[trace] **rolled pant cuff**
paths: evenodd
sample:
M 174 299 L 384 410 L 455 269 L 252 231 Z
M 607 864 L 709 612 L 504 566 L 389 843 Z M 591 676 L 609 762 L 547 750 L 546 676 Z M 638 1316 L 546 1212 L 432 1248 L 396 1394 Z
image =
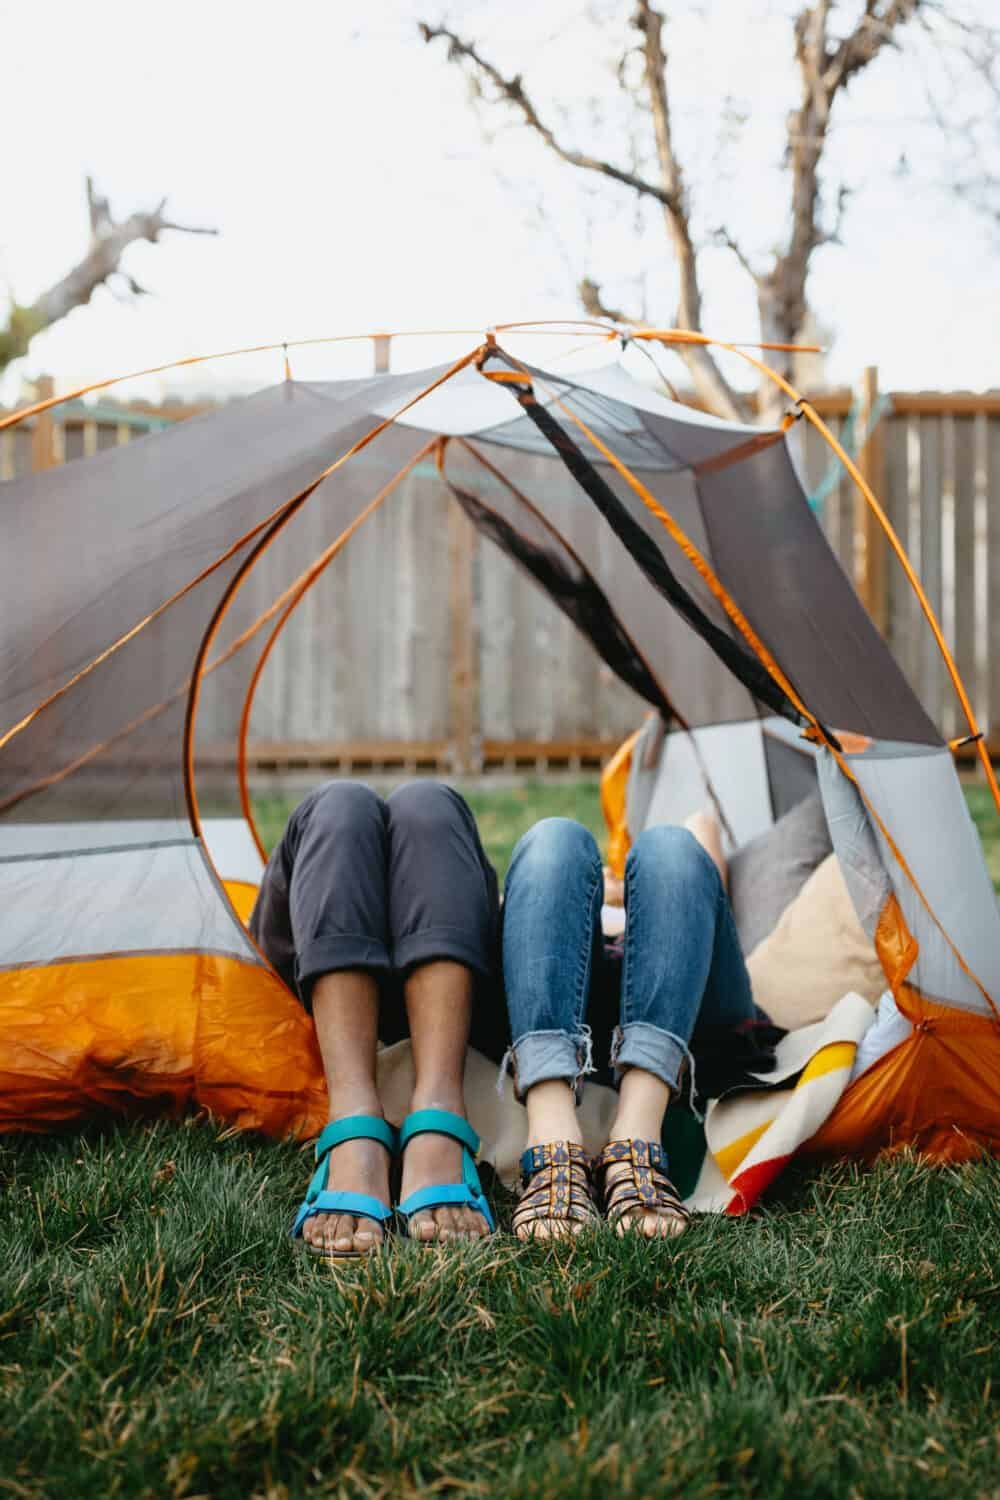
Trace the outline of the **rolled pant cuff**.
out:
M 579 1098 L 579 1088 L 584 1076 L 593 1071 L 589 1030 L 585 1030 L 575 1037 L 569 1033 L 557 1030 L 531 1032 L 517 1040 L 509 1050 L 508 1056 L 512 1061 L 516 1097 L 521 1101 L 528 1091 L 538 1083 L 559 1079 L 573 1087 Z M 501 1077 L 506 1063 L 506 1058 L 501 1066 Z
M 394 967 L 402 973 L 407 973 L 419 965 L 438 960 L 447 960 L 461 964 L 488 979 L 492 973 L 485 941 L 481 944 L 463 928 L 449 926 L 425 927 L 401 937 L 395 944 L 392 957 Z
M 296 960 L 296 982 L 301 998 L 307 1009 L 311 1009 L 312 988 L 316 980 L 327 973 L 357 970 L 372 972 L 388 971 L 391 967 L 390 957 L 385 944 L 364 934 L 343 933 L 323 935 L 312 939 L 303 944 Z
M 629 1067 L 641 1068 L 662 1080 L 675 1094 L 678 1090 L 684 1061 L 690 1059 L 690 1052 L 686 1042 L 675 1034 L 648 1023 L 636 1022 L 618 1028 L 612 1053 L 616 1079 Z

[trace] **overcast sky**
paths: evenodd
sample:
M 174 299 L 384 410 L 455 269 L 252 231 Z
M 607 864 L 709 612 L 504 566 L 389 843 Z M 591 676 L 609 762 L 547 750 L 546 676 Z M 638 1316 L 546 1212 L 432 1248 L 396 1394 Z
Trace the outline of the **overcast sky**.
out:
M 34 343 L 31 354 L 0 383 L 0 398 L 14 399 L 22 376 L 49 370 L 64 386 L 189 354 L 267 341 L 386 329 L 483 327 L 495 321 L 579 315 L 572 288 L 585 271 L 606 285 L 608 298 L 669 322 L 676 293 L 659 226 L 626 192 L 602 187 L 554 162 L 530 135 L 472 107 L 466 83 L 442 52 L 419 41 L 415 19 L 443 16 L 442 0 L 384 0 L 365 6 L 306 0 L 176 0 L 168 7 L 107 0 L 100 7 L 0 2 L 3 38 L 0 284 L 27 303 L 87 248 L 84 175 L 91 171 L 121 217 L 166 195 L 177 219 L 217 226 L 218 239 L 176 236 L 129 252 L 126 268 L 156 295 L 124 306 L 106 292 Z M 853 381 L 868 362 L 879 365 L 884 388 L 978 388 L 1000 384 L 996 346 L 998 233 L 940 190 L 951 160 L 922 120 L 925 53 L 881 60 L 847 98 L 829 164 L 832 183 L 846 178 L 858 187 L 844 225 L 845 248 L 820 253 L 809 290 L 818 316 L 833 335 L 828 371 L 835 382 Z M 676 131 L 703 234 L 725 219 L 762 258 L 780 233 L 787 183 L 779 169 L 784 115 L 795 99 L 787 4 L 777 0 L 687 0 L 669 28 Z M 610 69 L 608 33 L 586 24 L 580 0 L 467 0 L 447 13 L 527 84 L 565 129 L 626 160 L 625 118 Z M 703 259 L 707 330 L 735 339 L 755 337 L 754 299 L 733 257 L 714 249 Z M 280 356 L 257 356 L 145 383 L 143 394 L 252 386 L 280 377 Z M 328 349 L 294 357 L 293 373 L 312 377 L 368 367 L 369 353 Z M 399 364 L 427 362 L 470 345 L 466 336 L 398 349 Z M 747 117 L 736 143 L 727 136 L 725 99 Z M 590 98 L 606 100 L 602 118 L 591 118 Z

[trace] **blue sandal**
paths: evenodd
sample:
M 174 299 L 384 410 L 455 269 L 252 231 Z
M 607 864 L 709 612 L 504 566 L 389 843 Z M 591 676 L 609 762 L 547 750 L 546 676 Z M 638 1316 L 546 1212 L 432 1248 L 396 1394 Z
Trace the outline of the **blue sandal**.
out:
M 387 1229 L 393 1217 L 393 1211 L 374 1197 L 348 1191 L 331 1191 L 326 1188 L 329 1154 L 337 1146 L 349 1140 L 368 1139 L 378 1142 L 393 1156 L 397 1146 L 396 1131 L 380 1117 L 357 1115 L 343 1118 L 326 1126 L 316 1141 L 315 1155 L 318 1165 L 304 1200 L 297 1213 L 291 1231 L 292 1238 L 301 1238 L 303 1226 L 308 1219 L 318 1214 L 341 1213 L 372 1220 Z M 323 1250 L 306 1243 L 310 1252 L 326 1259 L 354 1259 L 363 1257 L 372 1252 L 357 1250 Z
M 398 1205 L 397 1212 L 402 1222 L 403 1232 L 408 1234 L 409 1220 L 416 1213 L 440 1207 L 470 1207 L 482 1215 L 491 1233 L 495 1232 L 495 1222 L 488 1203 L 483 1193 L 475 1161 L 480 1148 L 479 1137 L 465 1119 L 451 1112 L 437 1109 L 423 1109 L 410 1114 L 403 1123 L 399 1133 L 399 1149 L 401 1154 L 411 1139 L 420 1134 L 429 1133 L 445 1136 L 460 1143 L 463 1148 L 463 1179 L 461 1183 L 436 1185 L 416 1190 Z M 424 1243 L 436 1244 L 437 1240 Z

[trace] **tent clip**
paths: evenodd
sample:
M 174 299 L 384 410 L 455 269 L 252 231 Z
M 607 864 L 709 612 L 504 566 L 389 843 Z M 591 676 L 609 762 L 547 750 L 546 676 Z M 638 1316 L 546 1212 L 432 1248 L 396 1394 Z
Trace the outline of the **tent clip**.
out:
M 949 748 L 953 753 L 970 745 L 976 744 L 984 738 L 984 731 L 979 732 L 954 739 L 949 742 Z

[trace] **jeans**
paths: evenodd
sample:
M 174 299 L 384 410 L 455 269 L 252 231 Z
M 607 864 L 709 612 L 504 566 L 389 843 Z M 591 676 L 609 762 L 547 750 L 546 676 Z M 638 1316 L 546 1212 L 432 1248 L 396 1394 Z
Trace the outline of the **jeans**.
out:
M 385 800 L 360 782 L 336 781 L 319 786 L 296 808 L 268 862 L 249 924 L 253 938 L 284 980 L 310 1009 L 313 983 L 324 973 L 356 969 L 376 975 L 380 991 L 379 1037 L 386 1045 L 408 1035 L 402 984 L 410 970 L 435 959 L 464 964 L 475 976 L 471 1040 L 485 1054 L 500 1058 L 507 1040 L 498 973 L 499 902 L 496 875 L 483 850 L 471 810 L 455 790 L 436 782 L 418 781 L 399 787 Z
M 616 1080 L 627 1067 L 643 1068 L 677 1091 L 685 1059 L 692 1060 L 689 1044 L 699 1022 L 725 1026 L 759 1018 L 730 905 L 716 865 L 688 830 L 660 825 L 643 831 L 628 855 L 625 873 L 626 927 L 618 1015 L 611 1052 Z M 537 823 L 517 844 L 506 883 L 503 928 L 503 963 L 518 1097 L 543 1080 L 562 1079 L 575 1084 L 594 1069 L 590 1025 L 597 972 L 604 962 L 600 920 L 603 892 L 602 860 L 592 834 L 571 820 L 556 818 Z

